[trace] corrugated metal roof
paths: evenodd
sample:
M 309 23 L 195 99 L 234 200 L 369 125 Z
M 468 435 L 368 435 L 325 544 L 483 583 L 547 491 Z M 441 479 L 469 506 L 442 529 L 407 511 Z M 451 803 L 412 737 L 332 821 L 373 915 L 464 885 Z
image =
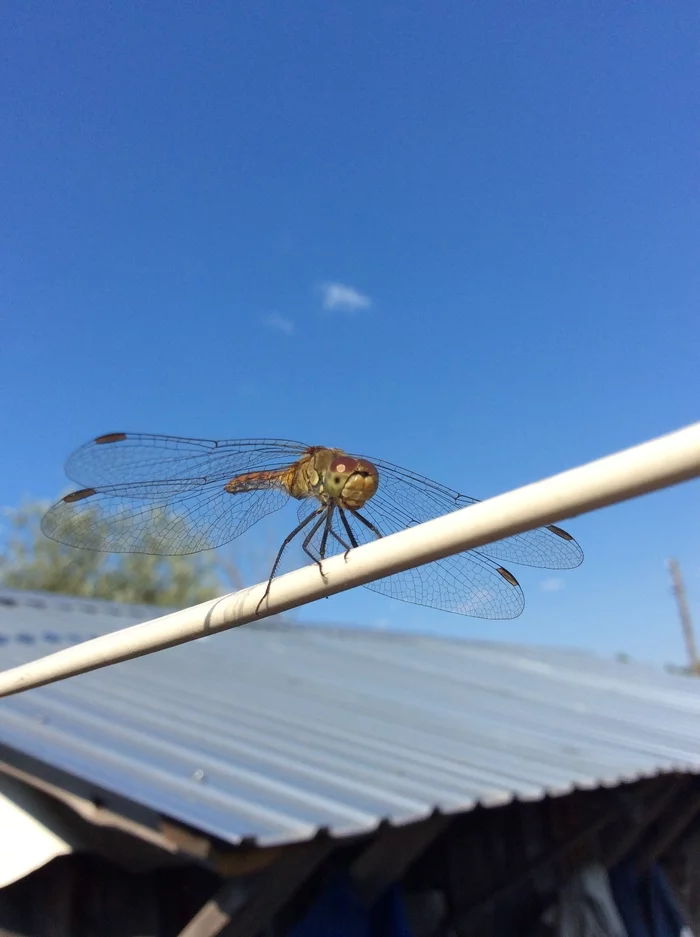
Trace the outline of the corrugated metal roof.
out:
M 627 781 L 668 771 L 700 771 L 700 683 L 638 664 L 622 664 L 582 652 L 480 643 L 412 635 L 263 622 L 0 701 L 0 743 L 175 819 L 234 843 L 249 837 L 264 845 L 304 840 L 324 827 L 337 836 L 371 831 L 384 819 L 400 823 L 425 817 L 436 809 L 451 812 Z M 0 592 L 0 661 L 5 669 L 61 646 L 152 617 L 154 609 L 121 607 L 112 603 Z

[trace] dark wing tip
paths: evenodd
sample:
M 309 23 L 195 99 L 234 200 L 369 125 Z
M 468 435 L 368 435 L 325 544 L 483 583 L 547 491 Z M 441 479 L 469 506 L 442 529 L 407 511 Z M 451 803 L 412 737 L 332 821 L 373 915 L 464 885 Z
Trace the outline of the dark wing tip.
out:
M 555 568 L 567 568 L 569 569 L 576 568 L 582 564 L 584 559 L 584 554 L 582 549 L 574 537 L 566 531 L 555 525 L 548 525 L 546 529 L 561 539 L 571 544 L 571 548 L 568 552 L 567 557 L 568 561 L 567 565 Z
M 497 567 L 496 571 L 511 585 L 514 587 L 519 587 L 520 585 L 517 579 L 506 569 L 502 567 Z
M 93 496 L 97 493 L 96 488 L 86 488 L 67 494 L 62 498 L 60 503 L 64 503 L 68 504 L 83 500 Z
M 108 444 L 126 440 L 128 434 L 124 433 L 108 433 L 95 438 L 94 443 L 98 445 Z
M 574 537 L 566 531 L 559 527 L 554 525 L 548 525 L 547 529 L 556 535 L 565 540 L 570 541 L 574 541 Z

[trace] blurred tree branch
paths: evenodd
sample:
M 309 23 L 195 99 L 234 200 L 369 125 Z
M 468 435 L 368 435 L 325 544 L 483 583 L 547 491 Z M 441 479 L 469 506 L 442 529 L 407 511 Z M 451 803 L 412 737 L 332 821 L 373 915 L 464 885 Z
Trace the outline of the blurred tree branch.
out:
M 18 508 L 4 511 L 4 519 L 9 530 L 0 554 L 0 584 L 10 588 L 53 592 L 78 596 L 108 599 L 128 603 L 150 604 L 158 606 L 183 607 L 199 603 L 229 590 L 228 581 L 238 589 L 242 580 L 236 563 L 230 560 L 220 565 L 212 551 L 191 556 L 165 556 L 126 554 L 113 555 L 68 547 L 45 537 L 40 528 L 41 518 L 49 505 L 32 501 Z

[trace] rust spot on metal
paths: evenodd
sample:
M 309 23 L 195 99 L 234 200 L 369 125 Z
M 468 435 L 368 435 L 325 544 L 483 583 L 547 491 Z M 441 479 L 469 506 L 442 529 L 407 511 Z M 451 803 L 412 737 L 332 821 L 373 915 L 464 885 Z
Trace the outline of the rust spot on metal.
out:
M 519 587 L 519 582 L 509 571 L 502 567 L 498 567 L 497 572 L 510 584 L 515 587 Z
M 550 525 L 546 528 L 556 535 L 566 540 L 571 541 L 574 539 L 569 533 L 562 529 L 554 525 Z
M 97 437 L 94 442 L 99 445 L 113 443 L 126 440 L 128 434 L 124 433 L 110 433 Z
M 93 496 L 97 493 L 95 488 L 86 488 L 68 494 L 61 500 L 65 503 L 71 503 L 85 499 Z

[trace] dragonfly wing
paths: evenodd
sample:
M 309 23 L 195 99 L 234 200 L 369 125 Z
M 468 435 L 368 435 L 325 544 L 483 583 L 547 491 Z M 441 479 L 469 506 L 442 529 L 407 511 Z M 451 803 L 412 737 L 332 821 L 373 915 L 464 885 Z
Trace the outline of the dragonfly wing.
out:
M 499 540 L 479 548 L 478 552 L 499 561 L 537 568 L 556 569 L 572 569 L 581 565 L 584 558 L 583 550 L 575 539 L 566 531 L 554 524 L 528 531 Z M 468 503 L 460 503 L 458 507 L 465 507 Z
M 401 572 L 366 584 L 366 588 L 398 600 L 468 616 L 489 619 L 511 619 L 519 616 L 524 608 L 523 592 L 514 576 L 486 557 L 470 551 Z M 310 553 L 318 559 L 376 539 L 376 535 L 358 516 L 346 511 L 342 514 L 335 509 L 329 533 L 322 526 L 314 535 L 309 546 Z M 375 497 L 359 513 L 384 536 L 406 528 L 405 518 L 391 515 L 375 506 Z
M 497 620 L 517 618 L 524 610 L 524 597 L 520 586 L 514 577 L 487 558 L 471 552 L 456 555 L 365 584 L 368 589 L 398 600 L 477 618 Z
M 150 483 L 147 500 L 143 495 L 144 485 L 125 485 L 87 489 L 67 495 L 47 512 L 42 521 L 42 530 L 48 537 L 70 546 L 105 552 L 163 555 L 190 554 L 222 546 L 240 535 L 263 517 L 281 508 L 289 499 L 287 492 L 280 488 L 270 487 L 231 494 L 225 491 L 220 482 L 201 485 L 192 490 L 185 489 L 180 481 Z
M 69 457 L 65 469 L 69 478 L 81 485 L 97 487 L 176 480 L 193 482 L 191 487 L 199 487 L 204 482 L 228 479 L 251 470 L 262 468 L 274 469 L 295 461 L 308 448 L 305 444 L 288 440 L 250 439 L 220 441 L 161 435 L 126 433 L 111 433 L 96 438 L 78 449 Z
M 379 490 L 369 504 L 381 513 L 404 521 L 405 528 L 478 503 L 476 499 L 461 494 L 424 477 L 379 459 L 367 457 L 379 470 Z M 486 557 L 502 562 L 549 569 L 568 569 L 578 567 L 583 562 L 583 551 L 574 538 L 561 528 L 552 525 L 521 533 L 484 546 L 475 551 Z

